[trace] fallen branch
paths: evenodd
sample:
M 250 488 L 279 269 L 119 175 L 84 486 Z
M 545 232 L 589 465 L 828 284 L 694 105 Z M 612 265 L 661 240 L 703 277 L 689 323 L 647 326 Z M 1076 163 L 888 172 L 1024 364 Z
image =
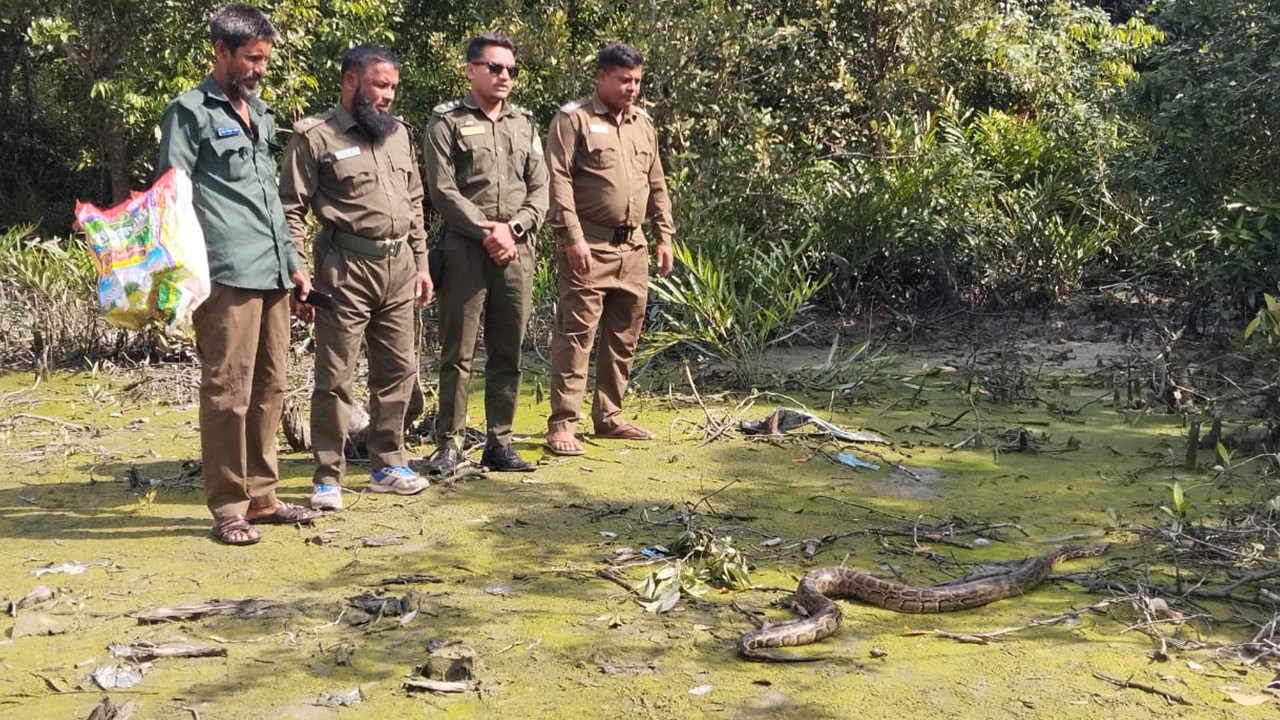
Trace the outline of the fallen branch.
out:
M 166 608 L 158 608 L 151 612 L 137 615 L 138 624 L 149 624 L 172 621 L 193 620 L 212 615 L 235 615 L 256 614 L 279 605 L 277 601 L 253 599 L 225 601 L 216 600 L 204 603 Z
M 407 681 L 403 682 L 403 687 L 410 691 L 426 691 L 436 693 L 460 693 L 472 691 L 478 688 L 478 683 L 458 681 L 453 682 L 424 679 Z
M 87 429 L 86 426 L 68 422 L 55 418 L 31 413 L 19 412 L 10 416 L 10 420 L 25 419 L 35 420 L 61 426 L 65 429 L 71 431 L 81 432 Z
M 640 597 L 640 594 L 624 580 L 617 576 L 607 569 L 602 568 L 596 570 L 595 574 L 600 577 L 616 584 L 623 588 L 630 594 Z
M 114 657 L 126 658 L 134 662 L 146 662 L 160 658 L 188 658 L 211 657 L 224 657 L 228 654 L 226 648 L 215 646 L 197 646 L 183 642 L 172 642 L 157 644 L 144 641 L 126 645 L 114 642 L 110 643 L 108 647 L 110 654 Z
M 1119 689 L 1134 689 L 1156 695 L 1168 701 L 1187 706 L 1194 705 L 1180 696 L 1145 684 L 1132 682 L 1131 680 L 1121 680 L 1107 676 L 1096 671 L 1093 673 L 1094 677 L 1107 682 L 1113 685 Z

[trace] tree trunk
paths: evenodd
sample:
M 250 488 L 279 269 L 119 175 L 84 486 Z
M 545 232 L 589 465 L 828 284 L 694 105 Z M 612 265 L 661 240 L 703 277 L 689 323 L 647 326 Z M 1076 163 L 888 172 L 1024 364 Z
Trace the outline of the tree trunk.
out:
M 103 123 L 103 145 L 112 195 L 112 204 L 122 202 L 129 197 L 131 186 L 128 174 L 127 148 L 124 136 L 117 122 L 110 115 L 109 109 Z

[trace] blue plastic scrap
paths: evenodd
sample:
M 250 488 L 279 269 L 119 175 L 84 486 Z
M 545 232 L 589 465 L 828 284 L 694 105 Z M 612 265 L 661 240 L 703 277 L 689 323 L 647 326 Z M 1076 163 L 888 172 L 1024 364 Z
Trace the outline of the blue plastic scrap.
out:
M 864 468 L 872 470 L 876 470 L 880 469 L 878 465 L 859 459 L 849 453 L 843 452 L 839 452 L 836 456 L 837 461 L 848 466 L 856 468 Z

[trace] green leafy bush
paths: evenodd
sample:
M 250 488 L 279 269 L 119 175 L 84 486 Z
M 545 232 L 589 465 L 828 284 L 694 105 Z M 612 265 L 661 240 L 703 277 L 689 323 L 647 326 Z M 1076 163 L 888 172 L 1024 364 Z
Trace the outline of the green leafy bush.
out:
M 818 292 L 830 281 L 831 275 L 818 270 L 814 249 L 818 235 L 815 231 L 797 240 L 784 237 L 751 236 L 741 227 L 730 229 L 703 228 L 675 245 L 676 269 L 668 278 L 654 277 L 650 285 L 658 300 L 661 326 L 645 335 L 640 357 L 642 361 L 671 349 L 685 347 L 726 364 L 738 386 L 749 387 L 761 382 L 761 362 L 767 349 L 790 338 L 804 328 L 796 324 L 797 317 Z

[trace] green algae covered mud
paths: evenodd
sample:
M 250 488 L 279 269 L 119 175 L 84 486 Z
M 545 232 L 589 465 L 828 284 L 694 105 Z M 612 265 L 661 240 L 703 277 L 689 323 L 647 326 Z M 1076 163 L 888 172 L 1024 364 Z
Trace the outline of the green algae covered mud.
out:
M 519 717 L 1018 717 L 1252 717 L 1273 714 L 1268 659 L 1248 665 L 1218 648 L 1249 642 L 1270 615 L 1222 599 L 1155 597 L 1136 582 L 1177 590 L 1168 548 L 1193 550 L 1218 509 L 1263 501 L 1252 475 L 1183 468 L 1183 420 L 1092 399 L 1107 391 L 1085 374 L 1066 371 L 1040 394 L 1058 406 L 989 403 L 947 372 L 926 372 L 904 359 L 902 373 L 853 403 L 807 398 L 817 415 L 841 428 L 880 433 L 893 445 L 854 445 L 798 430 L 779 437 L 747 438 L 731 429 L 708 440 L 708 418 L 761 419 L 786 399 L 720 395 L 698 402 L 671 394 L 636 398 L 630 420 L 658 431 L 655 442 L 589 441 L 584 458 L 546 456 L 538 443 L 546 408 L 530 391 L 517 414 L 518 450 L 540 464 L 536 474 L 492 474 L 408 497 L 362 495 L 367 467 L 352 466 L 345 509 L 308 528 L 266 527 L 260 545 L 231 549 L 211 542 L 202 493 L 188 463 L 198 456 L 195 406 L 137 399 L 138 373 L 65 373 L 34 386 L 28 374 L 0 377 L 0 535 L 5 545 L 0 587 L 8 611 L 0 621 L 0 718 L 84 718 L 106 698 L 140 718 Z M 826 659 L 806 665 L 763 665 L 739 660 L 733 645 L 754 623 L 788 621 L 787 592 L 813 566 L 844 566 L 920 586 L 991 572 L 1063 544 L 1113 543 L 1106 556 L 1073 561 L 1029 594 L 942 616 L 911 616 L 843 600 L 841 629 L 809 650 Z M 641 607 L 646 580 L 672 565 L 669 549 L 690 528 L 730 543 L 745 557 L 755 589 L 721 590 L 693 557 L 673 576 L 688 589 L 654 613 Z M 283 499 L 304 503 L 309 493 L 310 457 L 285 454 L 281 461 Z M 1276 551 L 1258 534 L 1254 573 L 1271 567 Z M 875 470 L 838 460 L 842 452 L 879 467 Z

